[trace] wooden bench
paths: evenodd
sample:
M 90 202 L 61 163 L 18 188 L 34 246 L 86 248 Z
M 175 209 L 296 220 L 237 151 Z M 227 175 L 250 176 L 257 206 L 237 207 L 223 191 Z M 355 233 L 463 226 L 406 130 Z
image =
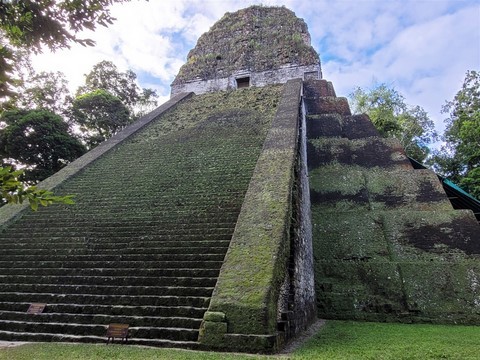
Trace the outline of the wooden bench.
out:
M 127 324 L 110 324 L 108 325 L 106 337 L 107 335 L 107 346 L 110 341 L 113 343 L 115 338 L 120 338 L 125 343 L 127 343 L 128 337 L 128 333 L 129 325 Z
M 42 303 L 32 303 L 29 307 L 27 311 L 27 313 L 32 314 L 38 314 L 42 313 L 46 306 L 46 304 Z

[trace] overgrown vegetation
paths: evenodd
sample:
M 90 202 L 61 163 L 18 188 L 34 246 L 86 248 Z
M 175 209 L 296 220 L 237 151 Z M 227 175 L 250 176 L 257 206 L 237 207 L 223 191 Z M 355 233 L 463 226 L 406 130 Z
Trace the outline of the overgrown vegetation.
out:
M 447 101 L 442 111 L 450 116 L 445 120 L 447 127 L 443 138 L 445 145 L 438 151 L 436 151 L 430 162 L 439 173 L 458 184 L 473 195 L 480 199 L 480 71 L 467 71 L 462 88 L 457 93 L 452 101 Z
M 0 170 L 0 182 L 1 204 L 7 203 L 14 204 L 21 204 L 25 201 L 28 201 L 31 208 L 34 211 L 38 209 L 39 205 L 46 206 L 50 205 L 54 203 L 73 204 L 73 195 L 56 196 L 50 191 L 38 189 L 34 186 L 26 187 L 19 179 L 23 174 L 22 170 L 13 171 L 11 167 L 2 167 Z
M 245 69 L 258 72 L 271 70 L 287 64 L 308 65 L 319 64 L 319 57 L 311 45 L 305 40 L 309 38 L 307 27 L 304 21 L 296 17 L 294 13 L 284 7 L 274 7 L 252 6 L 233 13 L 226 13 L 209 31 L 200 37 L 195 48 L 188 54 L 187 63 L 182 66 L 173 84 L 179 84 L 199 78 L 204 79 L 216 77 L 226 77 L 236 70 Z M 225 36 L 226 32 L 230 36 Z
M 423 162 L 427 157 L 430 151 L 428 145 L 436 141 L 437 135 L 434 129 L 434 124 L 424 109 L 419 106 L 411 106 L 406 104 L 403 96 L 395 89 L 384 84 L 380 84 L 366 90 L 359 87 L 349 96 L 353 113 L 358 114 L 364 113 L 368 115 L 375 126 L 382 136 L 395 138 L 399 140 L 404 148 L 407 154 L 418 161 Z

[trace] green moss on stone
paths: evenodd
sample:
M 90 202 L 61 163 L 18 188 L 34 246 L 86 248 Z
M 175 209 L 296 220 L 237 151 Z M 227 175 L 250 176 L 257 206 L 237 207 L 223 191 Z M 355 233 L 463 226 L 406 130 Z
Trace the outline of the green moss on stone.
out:
M 207 32 L 199 38 L 196 47 L 189 52 L 186 64 L 182 66 L 173 84 L 179 84 L 199 78 L 203 80 L 230 76 L 234 71 L 245 70 L 257 72 L 277 69 L 284 65 L 312 65 L 320 63 L 318 55 L 310 44 L 310 36 L 304 21 L 296 17 L 293 12 L 283 7 L 273 7 L 254 6 L 232 13 L 227 13 Z
M 478 322 L 478 315 L 480 311 L 480 266 L 477 261 L 466 260 L 453 263 L 447 263 L 438 261 L 429 263 L 411 262 L 400 263 L 405 285 L 409 309 L 420 312 L 424 317 L 428 317 L 442 321 L 459 321 L 463 318 Z
M 291 81 L 286 84 L 284 93 L 277 113 L 265 141 L 263 150 L 259 158 L 240 212 L 235 231 L 210 303 L 209 311 L 219 311 L 225 313 L 228 324 L 228 333 L 273 336 L 276 332 L 278 294 L 282 283 L 289 252 L 289 239 L 292 191 L 296 153 L 298 106 L 300 95 L 301 81 Z M 208 338 L 208 332 L 202 336 Z

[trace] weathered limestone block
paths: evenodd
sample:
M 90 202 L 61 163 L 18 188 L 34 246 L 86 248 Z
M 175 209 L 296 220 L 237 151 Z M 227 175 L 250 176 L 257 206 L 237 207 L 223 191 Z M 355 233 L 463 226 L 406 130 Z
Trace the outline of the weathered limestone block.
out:
M 320 97 L 336 97 L 335 91 L 332 82 L 325 80 L 306 80 L 303 85 L 304 91 L 304 95 L 305 99 L 313 99 L 311 100 L 317 99 Z
M 306 98 L 305 102 L 308 114 L 339 114 L 343 116 L 347 115 L 351 115 L 351 113 L 347 99 L 343 97 L 320 97 L 317 99 L 310 99 Z
M 311 203 L 315 208 L 315 212 L 361 211 L 370 209 L 368 195 L 366 188 L 366 179 L 361 167 L 355 166 L 344 166 L 333 163 L 311 170 L 309 174 Z
M 355 139 L 359 139 L 371 137 L 378 137 L 379 134 L 375 127 L 368 116 L 364 114 L 360 115 L 344 116 L 342 122 L 342 137 L 344 137 L 352 140 Z
M 308 141 L 308 165 L 310 170 L 325 165 L 332 163 L 337 163 L 345 165 L 357 165 L 366 168 L 380 167 L 385 168 L 395 168 L 412 169 L 411 163 L 408 159 L 402 146 L 396 139 L 387 139 L 376 137 L 372 137 L 364 139 L 349 140 L 344 138 L 329 138 L 313 139 Z
M 389 257 L 388 247 L 385 239 L 381 221 L 381 214 L 377 213 L 364 211 L 354 212 L 323 213 L 316 210 L 315 204 L 312 209 L 313 231 L 315 240 L 314 245 L 314 253 L 316 259 L 334 260 L 365 261 L 384 259 Z
M 398 265 L 401 270 L 404 284 L 408 309 L 413 312 L 417 312 L 425 319 L 435 322 L 460 322 L 466 324 L 478 324 L 478 315 L 480 311 L 480 265 L 478 260 L 461 260 L 453 262 L 438 261 L 428 262 L 402 262 Z
M 342 131 L 343 123 L 342 116 L 338 114 L 324 114 L 322 115 L 311 115 L 307 116 L 307 139 L 313 139 L 323 137 L 342 137 Z
M 401 276 L 396 264 L 386 258 L 382 260 L 341 260 L 337 261 L 325 260 L 317 260 L 315 265 L 316 271 L 316 284 L 318 312 L 320 317 L 325 318 L 384 320 L 390 317 L 394 317 L 405 312 L 404 299 Z
M 383 212 L 385 231 L 388 241 L 392 244 L 394 257 L 399 261 L 446 261 L 462 259 L 469 256 L 480 257 L 480 236 L 476 219 L 471 211 L 467 210 L 433 211 L 420 211 L 403 210 Z
M 392 170 L 375 168 L 364 172 L 370 207 L 373 210 L 381 210 L 405 208 L 416 210 L 452 210 L 451 204 L 446 196 L 442 186 L 436 175 L 431 170 Z

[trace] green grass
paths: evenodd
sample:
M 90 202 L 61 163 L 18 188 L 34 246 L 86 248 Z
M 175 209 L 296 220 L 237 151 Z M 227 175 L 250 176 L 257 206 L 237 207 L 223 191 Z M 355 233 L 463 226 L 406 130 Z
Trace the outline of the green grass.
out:
M 49 360 L 64 359 L 68 360 L 101 359 L 138 360 L 161 359 L 177 360 L 184 359 L 286 359 L 421 359 L 480 359 L 480 327 L 470 326 L 422 325 L 374 323 L 343 321 L 328 321 L 326 325 L 312 338 L 291 354 L 272 356 L 233 354 L 167 349 L 145 348 L 131 346 L 47 343 L 30 344 L 14 348 L 0 349 L 0 360 Z
M 294 359 L 480 359 L 480 327 L 470 326 L 456 326 L 442 325 L 374 323 L 345 321 L 329 321 L 315 336 L 294 353 Z

